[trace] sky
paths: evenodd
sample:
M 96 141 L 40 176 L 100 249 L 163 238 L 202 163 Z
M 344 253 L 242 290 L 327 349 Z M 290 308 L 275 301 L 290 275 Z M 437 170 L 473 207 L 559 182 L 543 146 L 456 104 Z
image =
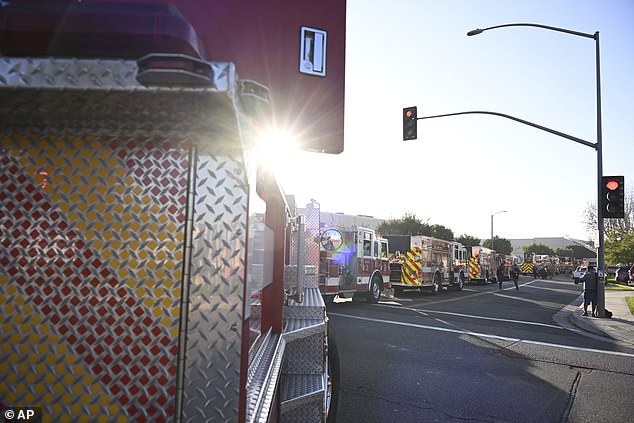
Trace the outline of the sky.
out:
M 468 115 L 418 121 L 418 140 L 402 141 L 402 108 L 417 105 L 418 117 L 467 111 L 492 111 L 515 116 L 596 143 L 595 40 L 537 28 L 515 27 L 491 30 L 470 38 L 465 35 L 469 30 L 510 23 L 536 23 L 587 33 L 600 32 L 603 145 L 603 175 L 624 175 L 627 188 L 634 182 L 634 168 L 627 159 L 634 156 L 634 77 L 634 0 L 542 0 L 443 0 L 347 0 L 347 14 L 345 118 L 345 152 L 335 155 L 300 152 L 289 153 L 277 174 L 286 192 L 295 195 L 300 206 L 315 198 L 323 211 L 370 215 L 379 218 L 399 218 L 413 212 L 419 219 L 451 228 L 456 236 L 463 234 L 490 239 L 491 215 L 505 209 L 494 217 L 494 235 L 509 239 L 566 236 L 585 240 L 590 237 L 583 224 L 583 212 L 597 197 L 597 152 L 592 148 L 498 116 Z

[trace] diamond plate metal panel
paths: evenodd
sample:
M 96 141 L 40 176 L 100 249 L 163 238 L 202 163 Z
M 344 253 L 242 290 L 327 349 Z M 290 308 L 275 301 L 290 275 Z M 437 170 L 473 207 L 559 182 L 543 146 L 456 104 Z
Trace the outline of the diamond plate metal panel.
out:
M 284 363 L 282 369 L 283 374 L 322 374 L 324 371 L 324 333 L 322 332 L 287 344 Z
M 325 421 L 323 413 L 323 398 L 314 398 L 313 401 L 293 409 L 283 414 L 280 420 L 285 423 L 320 423 Z
M 20 58 L 0 57 L 0 85 L 18 87 L 59 88 L 95 88 L 112 90 L 117 89 L 141 89 L 145 88 L 136 79 L 138 68 L 136 61 L 124 60 L 108 60 L 44 58 Z M 225 62 L 210 62 L 212 71 L 211 88 L 197 89 L 195 91 L 227 91 L 233 88 L 233 64 Z M 184 91 L 181 89 L 171 89 L 175 91 Z
M 239 151 L 210 149 L 200 151 L 197 160 L 196 202 L 195 206 L 188 330 L 183 405 L 183 419 L 187 422 L 213 421 L 218 422 L 236 422 L 238 417 L 241 338 L 245 276 L 247 208 L 248 193 L 246 175 Z
M 207 89 L 144 88 L 135 81 L 136 63 L 92 60 L 0 59 L 0 231 L 0 402 L 43 405 L 54 421 L 76 421 L 83 414 L 92 421 L 162 421 L 174 418 L 181 396 L 185 421 L 233 421 L 237 419 L 247 193 L 238 147 L 239 136 L 233 64 L 213 63 L 214 87 Z M 183 265 L 185 234 L 190 143 L 204 145 L 193 167 L 198 172 L 191 267 Z M 184 359 L 185 377 L 177 374 L 178 341 L 188 341 Z M 188 323 L 187 337 L 179 337 L 179 323 Z M 188 310 L 181 310 L 181 289 L 192 296 L 183 300 Z M 182 279 L 191 275 L 191 284 L 182 285 Z
M 166 421 L 174 418 L 183 243 L 188 160 L 186 143 L 169 143 L 152 132 L 132 138 L 108 131 L 75 133 L 51 130 L 42 132 L 34 121 L 31 133 L 3 125 L 0 140 L 0 286 L 0 402 L 7 404 L 39 404 L 54 421 L 115 421 L 119 419 L 135 421 Z
M 0 127 L 24 127 L 31 131 L 36 124 L 46 130 L 77 131 L 87 131 L 106 134 L 115 132 L 137 133 L 141 136 L 149 132 L 160 133 L 164 137 L 196 137 L 200 132 L 220 140 L 227 139 L 226 132 L 238 133 L 235 103 L 235 69 L 231 63 L 211 62 L 214 77 L 212 87 L 203 89 L 145 88 L 136 81 L 137 64 L 133 61 L 58 59 L 22 59 L 0 57 Z
M 306 265 L 311 267 L 314 271 L 310 272 L 307 272 L 305 279 L 305 288 L 319 288 L 320 240 L 320 210 L 319 203 L 313 202 L 304 210 L 305 218 L 305 229 L 306 233 L 305 240 L 305 255 Z
M 313 202 L 303 210 L 304 219 L 304 251 L 305 255 L 304 284 L 305 288 L 319 288 L 319 264 L 320 258 L 319 254 L 320 230 L 320 212 L 319 203 Z M 298 240 L 297 227 L 293 225 L 290 240 L 290 266 L 285 270 L 284 281 L 284 285 L 286 289 L 294 288 L 296 284 L 296 268 L 292 267 L 297 265 L 297 258 Z
M 317 319 L 325 321 L 326 313 L 326 308 L 319 289 L 315 288 L 306 288 L 303 302 L 298 303 L 291 299 L 288 301 L 288 305 L 284 307 L 284 317 L 286 320 L 301 319 Z

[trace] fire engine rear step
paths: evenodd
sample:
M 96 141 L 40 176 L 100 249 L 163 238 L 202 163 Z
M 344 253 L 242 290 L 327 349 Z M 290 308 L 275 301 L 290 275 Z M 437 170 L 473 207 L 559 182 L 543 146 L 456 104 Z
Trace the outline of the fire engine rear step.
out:
M 313 403 L 321 409 L 321 404 L 324 394 L 324 380 L 322 375 L 308 374 L 309 375 L 300 374 L 295 375 L 285 375 L 284 382 L 282 389 L 281 396 L 282 414 L 286 413 L 303 405 Z
M 325 305 L 318 288 L 306 288 L 303 303 L 297 303 L 291 300 L 284 310 L 285 318 L 283 336 L 286 343 L 285 356 L 282 371 L 280 395 L 281 403 L 281 420 L 285 422 L 320 422 L 324 421 L 325 372 L 324 365 L 324 339 L 327 329 L 325 314 Z

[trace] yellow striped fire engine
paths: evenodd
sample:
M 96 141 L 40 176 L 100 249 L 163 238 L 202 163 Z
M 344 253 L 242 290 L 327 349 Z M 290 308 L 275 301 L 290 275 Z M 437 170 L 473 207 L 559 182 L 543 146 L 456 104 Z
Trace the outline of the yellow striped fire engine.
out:
M 467 250 L 463 245 L 457 242 L 442 240 L 426 236 L 386 235 L 395 254 L 390 264 L 390 281 L 397 295 L 405 288 L 429 289 L 435 295 L 440 293 L 444 286 L 454 286 L 458 291 L 462 289 L 467 278 L 466 264 L 467 260 Z
M 470 281 L 475 281 L 487 283 L 496 279 L 495 251 L 484 247 L 476 246 L 472 246 L 472 254 L 469 263 L 469 277 Z

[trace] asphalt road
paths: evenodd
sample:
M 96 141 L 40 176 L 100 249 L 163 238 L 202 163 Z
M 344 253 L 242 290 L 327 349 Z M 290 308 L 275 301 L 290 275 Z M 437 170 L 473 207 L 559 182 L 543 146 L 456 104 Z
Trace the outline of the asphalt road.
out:
M 552 422 L 630 422 L 634 420 L 634 350 L 596 337 L 589 337 L 558 326 L 552 316 L 579 296 L 582 288 L 567 279 L 542 281 L 523 276 L 517 292 L 511 282 L 505 282 L 501 291 L 496 284 L 481 286 L 467 286 L 460 292 L 446 290 L 439 296 L 406 291 L 397 298 L 383 301 L 376 305 L 339 300 L 327 308 L 336 333 L 341 367 L 341 391 L 337 422 Z

